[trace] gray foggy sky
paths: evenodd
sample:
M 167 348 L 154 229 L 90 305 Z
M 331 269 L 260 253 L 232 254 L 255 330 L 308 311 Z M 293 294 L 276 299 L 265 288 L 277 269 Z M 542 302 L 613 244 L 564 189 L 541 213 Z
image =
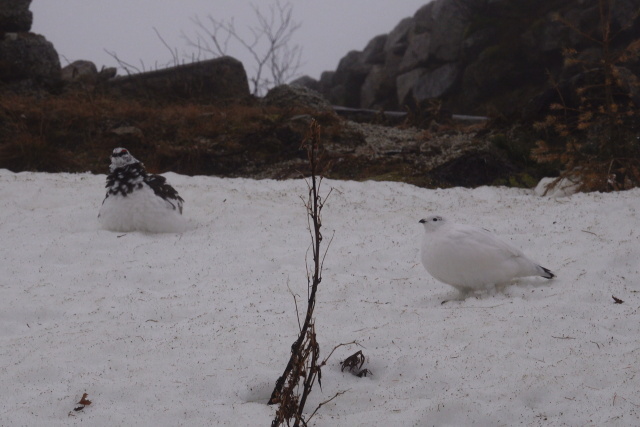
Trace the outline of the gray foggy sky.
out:
M 169 46 L 177 48 L 182 60 L 189 62 L 188 55 L 195 50 L 189 48 L 180 33 L 194 34 L 196 28 L 191 19 L 197 15 L 204 21 L 209 14 L 220 20 L 234 19 L 237 29 L 242 30 L 256 22 L 251 3 L 266 12 L 271 1 L 225 0 L 34 0 L 30 6 L 34 16 L 32 31 L 43 35 L 53 43 L 61 57 L 62 66 L 79 58 L 93 61 L 98 66 L 117 66 L 116 60 L 104 51 L 116 52 L 119 58 L 142 69 L 141 60 L 146 70 L 162 67 L 172 62 L 172 56 L 153 30 L 154 26 Z M 379 34 L 389 33 L 401 19 L 413 15 L 427 0 L 292 0 L 294 20 L 301 23 L 301 27 L 295 34 L 293 42 L 303 47 L 301 73 L 318 79 L 322 71 L 335 69 L 339 61 L 349 50 L 362 50 L 370 39 Z M 227 53 L 241 60 L 250 74 L 252 65 L 243 50 L 232 48 Z

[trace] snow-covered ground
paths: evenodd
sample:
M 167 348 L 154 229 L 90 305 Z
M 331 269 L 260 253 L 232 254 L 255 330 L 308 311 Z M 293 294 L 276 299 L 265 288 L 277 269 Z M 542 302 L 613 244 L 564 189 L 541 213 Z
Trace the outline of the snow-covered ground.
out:
M 306 408 L 310 410 L 339 391 L 348 391 L 320 409 L 312 421 L 317 426 L 462 425 L 640 425 L 640 190 L 608 194 L 577 194 L 567 198 L 540 198 L 525 190 L 498 188 L 428 190 L 398 183 L 324 181 L 324 190 L 334 189 L 324 209 L 325 242 L 333 235 L 316 308 L 316 328 L 323 356 L 338 344 L 358 340 L 373 375 L 362 379 L 341 371 L 339 362 L 359 349 L 353 346 L 339 348 L 322 372 L 322 391 L 317 385 Z M 193 228 L 182 234 L 113 233 L 99 228 L 96 216 L 104 195 L 104 176 L 0 172 L 0 426 L 115 425 L 175 426 L 218 425 L 269 425 L 276 408 L 265 405 L 277 377 L 282 373 L 298 328 L 290 289 L 304 299 L 306 293 L 305 254 L 310 241 L 303 202 L 307 187 L 304 181 L 262 181 L 165 175 L 185 200 L 185 213 Z M 557 279 L 526 278 L 500 293 L 440 304 L 458 295 L 454 289 L 429 277 L 418 259 L 423 226 L 417 220 L 434 213 L 488 228 L 558 275 Z M 73 411 L 84 392 L 93 403 L 81 411 Z

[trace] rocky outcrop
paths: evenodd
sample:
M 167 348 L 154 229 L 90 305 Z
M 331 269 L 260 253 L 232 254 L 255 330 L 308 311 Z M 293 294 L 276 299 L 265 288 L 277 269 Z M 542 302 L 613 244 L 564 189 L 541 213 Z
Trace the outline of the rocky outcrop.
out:
M 444 107 L 457 113 L 483 115 L 520 109 L 534 96 L 548 87 L 549 77 L 556 81 L 570 78 L 590 64 L 595 66 L 602 57 L 600 46 L 583 34 L 598 38 L 601 18 L 597 0 L 435 0 L 420 8 L 412 17 L 402 20 L 389 34 L 376 36 L 360 51 L 351 51 L 342 59 L 334 72 L 324 72 L 319 82 L 306 80 L 309 85 L 315 85 L 333 104 L 356 108 L 403 110 L 405 105 L 416 106 L 431 98 L 442 98 Z M 610 22 L 613 33 L 618 34 L 610 47 L 614 50 L 638 37 L 640 26 L 634 19 L 640 6 L 637 0 L 619 0 L 614 2 Z M 568 48 L 581 52 L 580 70 L 565 60 L 564 51 Z
M 270 90 L 265 97 L 260 100 L 262 105 L 288 109 L 307 109 L 316 112 L 320 112 L 334 114 L 334 110 L 329 102 L 317 92 L 309 88 L 292 83 L 291 85 L 280 85 L 275 87 Z
M 231 57 L 223 57 L 160 70 L 116 78 L 116 68 L 103 68 L 99 72 L 93 62 L 81 60 L 75 61 L 61 69 L 59 58 L 54 46 L 41 35 L 30 33 L 32 17 L 29 7 L 31 0 L 0 0 L 0 89 L 20 93 L 39 93 L 43 90 L 48 91 L 74 90 L 75 88 L 94 89 L 98 86 L 104 91 L 127 96 L 172 101 L 188 99 L 196 101 L 213 102 L 248 99 L 250 95 L 247 76 L 242 63 Z
M 87 79 L 93 80 L 98 73 L 97 68 L 93 62 L 84 60 L 77 60 L 66 66 L 61 70 L 61 78 L 68 82 Z
M 20 32 L 29 32 L 31 28 L 33 17 L 29 9 L 31 0 L 0 0 L 0 32 L 11 32 L 15 33 Z
M 43 36 L 30 33 L 32 21 L 32 14 L 29 10 L 30 0 L 0 0 L 0 87 L 15 91 L 37 91 L 44 87 L 52 87 L 59 81 L 60 65 L 58 55 L 52 44 L 46 40 Z
M 114 92 L 126 96 L 173 101 L 186 99 L 205 102 L 215 102 L 246 99 L 250 97 L 247 75 L 241 62 L 231 57 L 221 57 L 219 58 L 148 72 L 115 78 L 108 81 L 107 87 Z
M 52 44 L 46 40 L 43 36 L 30 33 L 7 33 L 0 41 L 0 82 L 10 85 L 21 86 L 25 88 L 33 86 L 45 86 L 53 84 L 59 79 L 60 67 L 58 55 Z
M 93 62 L 84 60 L 77 60 L 62 68 L 61 73 L 61 79 L 66 84 L 68 89 L 77 87 L 81 87 L 85 89 L 94 88 L 98 85 L 105 83 L 110 79 L 116 76 L 118 70 L 114 67 L 110 67 L 104 68 L 99 71 Z

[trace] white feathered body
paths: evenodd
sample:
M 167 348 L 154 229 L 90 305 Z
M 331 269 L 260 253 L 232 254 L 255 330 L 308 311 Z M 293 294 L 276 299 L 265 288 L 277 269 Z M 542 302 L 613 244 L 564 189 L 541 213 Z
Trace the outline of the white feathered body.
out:
M 137 231 L 144 231 L 156 233 L 169 232 L 181 232 L 185 230 L 185 220 L 178 210 L 167 201 L 157 196 L 149 186 L 143 183 L 141 187 L 136 189 L 126 196 L 120 194 L 110 195 L 105 199 L 99 212 L 99 220 L 103 228 L 114 231 L 122 232 Z
M 149 174 L 145 171 L 143 164 L 136 159 L 124 148 L 116 148 L 111 157 L 110 173 L 107 177 L 107 193 L 99 212 L 98 218 L 103 228 L 114 231 L 124 232 L 133 231 L 144 231 L 157 233 L 168 232 L 181 232 L 186 230 L 186 222 L 182 216 L 183 200 L 172 186 L 167 183 L 165 178 L 159 175 Z
M 552 273 L 527 257 L 518 249 L 499 239 L 484 229 L 468 225 L 456 224 L 451 224 L 439 217 L 431 217 L 430 221 L 424 219 L 426 232 L 423 237 L 421 256 L 424 267 L 435 279 L 452 286 L 463 292 L 489 289 L 509 283 L 513 278 L 531 276 L 542 276 L 546 278 L 555 277 Z M 433 225 L 433 218 L 438 218 L 441 224 Z

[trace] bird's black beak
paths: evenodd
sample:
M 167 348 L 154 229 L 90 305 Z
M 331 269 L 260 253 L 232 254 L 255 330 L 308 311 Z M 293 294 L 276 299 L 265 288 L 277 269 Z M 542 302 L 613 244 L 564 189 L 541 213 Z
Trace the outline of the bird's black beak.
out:
M 425 219 L 421 219 L 419 222 L 419 223 L 423 224 L 427 221 Z

